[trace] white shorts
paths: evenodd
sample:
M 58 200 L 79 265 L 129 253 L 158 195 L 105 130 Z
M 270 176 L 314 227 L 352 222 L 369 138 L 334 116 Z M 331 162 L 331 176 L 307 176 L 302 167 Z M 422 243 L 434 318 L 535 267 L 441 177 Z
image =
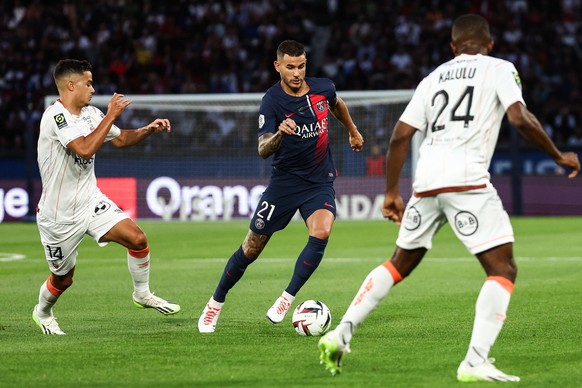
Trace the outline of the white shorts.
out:
M 514 235 L 510 220 L 494 187 L 489 184 L 486 188 L 460 192 L 443 193 L 433 196 L 420 198 L 412 196 L 406 207 L 396 243 L 399 247 L 410 250 L 423 247 L 429 250 L 432 246 L 432 240 L 434 236 L 443 225 L 448 222 L 456 235 L 472 254 L 476 254 L 506 243 L 514 243 Z
M 76 264 L 77 249 L 85 234 L 89 235 L 97 242 L 99 246 L 104 246 L 108 243 L 100 243 L 99 240 L 118 223 L 123 220 L 130 217 L 119 208 L 116 204 L 103 194 L 99 192 L 93 199 L 94 206 L 87 209 L 86 214 L 81 221 L 71 224 L 61 224 L 52 222 L 41 216 L 37 216 L 37 223 L 47 262 L 52 273 L 61 276 L 69 272 Z

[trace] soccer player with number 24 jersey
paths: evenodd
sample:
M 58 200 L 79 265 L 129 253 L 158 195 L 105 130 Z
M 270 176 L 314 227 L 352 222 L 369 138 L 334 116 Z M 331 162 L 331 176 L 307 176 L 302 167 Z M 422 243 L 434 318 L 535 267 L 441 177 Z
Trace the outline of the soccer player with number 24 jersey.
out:
M 394 255 L 369 273 L 338 326 L 319 340 L 320 361 L 334 375 L 340 372 L 342 357 L 350 348 L 350 342 L 355 330 L 378 305 L 394 285 L 410 274 L 432 246 L 432 238 L 447 221 L 459 239 L 479 261 L 486 273 L 486 278 L 477 299 L 474 323 L 468 351 L 457 371 L 458 381 L 519 381 L 519 377 L 504 373 L 495 367 L 489 353 L 504 323 L 517 272 L 512 250 L 514 237 L 510 220 L 495 189 L 490 183 L 488 170 L 504 114 L 525 139 L 545 152 L 559 165 L 572 170 L 569 176 L 575 178 L 580 168 L 577 154 L 570 152 L 562 153 L 555 146 L 533 114 L 528 111 L 522 97 L 520 80 L 513 63 L 487 55 L 494 48 L 487 21 L 479 15 L 470 14 L 459 17 L 453 25 L 451 46 L 455 58 L 439 66 L 419 84 L 410 102 L 394 128 L 388 152 L 386 190 L 383 215 L 400 226 Z M 413 194 L 405 207 L 399 192 L 399 178 L 411 139 L 417 130 L 423 135 L 413 185 Z

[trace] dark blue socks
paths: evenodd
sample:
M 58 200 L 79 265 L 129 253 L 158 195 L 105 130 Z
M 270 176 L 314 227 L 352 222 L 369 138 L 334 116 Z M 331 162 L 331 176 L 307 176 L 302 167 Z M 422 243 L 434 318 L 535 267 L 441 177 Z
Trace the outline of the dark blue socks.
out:
M 310 277 L 321 262 L 327 244 L 327 240 L 322 240 L 310 235 L 307 244 L 299 256 L 297 260 L 292 278 L 286 290 L 284 290 L 295 297 L 297 293 Z
M 253 261 L 245 257 L 241 246 L 230 258 L 225 267 L 224 272 L 214 293 L 213 297 L 215 301 L 222 303 L 225 301 L 226 295 L 231 288 L 238 282 L 243 275 L 246 269 Z

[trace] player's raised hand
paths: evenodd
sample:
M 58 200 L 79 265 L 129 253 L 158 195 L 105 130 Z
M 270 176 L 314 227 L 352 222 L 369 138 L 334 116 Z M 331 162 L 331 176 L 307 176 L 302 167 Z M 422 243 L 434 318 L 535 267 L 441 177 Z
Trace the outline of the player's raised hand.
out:
M 171 125 L 169 119 L 163 118 L 158 118 L 146 126 L 146 129 L 151 132 L 171 132 Z
M 349 134 L 349 142 L 351 146 L 352 150 L 357 152 L 361 151 L 363 147 L 364 141 L 362 136 L 358 130 L 354 132 Z
M 115 117 L 119 117 L 124 110 L 132 103 L 131 99 L 127 98 L 122 94 L 114 93 L 108 104 L 107 114 L 111 114 Z
M 563 167 L 568 168 L 573 170 L 568 176 L 569 178 L 573 178 L 577 176 L 581 168 L 578 156 L 575 152 L 566 152 L 562 153 L 560 158 L 555 160 L 557 164 Z
M 386 194 L 382 210 L 382 213 L 384 217 L 389 219 L 395 223 L 396 225 L 400 225 L 401 223 L 404 211 L 404 203 L 402 197 L 399 195 L 394 195 Z
M 296 135 L 296 128 L 297 126 L 294 120 L 290 118 L 287 118 L 284 120 L 279 124 L 278 131 L 282 133 L 283 134 L 292 135 Z

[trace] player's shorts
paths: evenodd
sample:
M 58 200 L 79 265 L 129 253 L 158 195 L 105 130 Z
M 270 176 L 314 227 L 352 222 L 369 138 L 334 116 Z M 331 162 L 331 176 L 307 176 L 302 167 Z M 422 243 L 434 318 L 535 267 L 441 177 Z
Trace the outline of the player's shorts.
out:
M 433 196 L 420 198 L 412 196 L 406 207 L 396 243 L 399 247 L 410 250 L 423 247 L 429 250 L 432 246 L 432 239 L 439 229 L 448 222 L 456 235 L 472 254 L 477 254 L 497 246 L 514 242 L 514 235 L 510 220 L 494 187 L 490 185 L 486 188 L 460 192 L 443 193 Z
M 267 187 L 261 196 L 250 223 L 250 229 L 255 233 L 269 236 L 280 230 L 284 229 L 289 223 L 295 214 L 299 210 L 301 217 L 305 220 L 318 209 L 326 209 L 336 216 L 335 192 L 332 182 L 314 184 L 294 175 L 275 170 Z
M 123 220 L 130 217 L 119 208 L 116 204 L 100 192 L 94 196 L 92 201 L 95 205 L 88 208 L 81 220 L 77 223 L 67 224 L 54 223 L 39 215 L 37 221 L 41 239 L 45 252 L 45 256 L 52 273 L 59 276 L 67 274 L 76 264 L 77 249 L 85 234 L 89 234 L 100 246 L 104 246 L 108 243 L 100 243 L 99 240 L 118 223 Z

